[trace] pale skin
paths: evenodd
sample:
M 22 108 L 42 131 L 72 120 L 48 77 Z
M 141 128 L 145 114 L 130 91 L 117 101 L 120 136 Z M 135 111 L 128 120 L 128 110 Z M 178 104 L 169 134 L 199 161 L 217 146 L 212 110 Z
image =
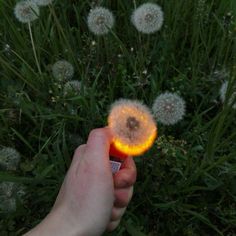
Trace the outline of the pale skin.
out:
M 120 171 L 112 176 L 109 160 L 109 150 L 112 138 L 109 128 L 99 128 L 91 131 L 86 144 L 79 146 L 75 151 L 72 162 L 60 190 L 54 205 L 51 211 L 42 222 L 26 234 L 26 236 L 47 236 L 51 235 L 64 236 L 100 236 L 105 230 L 112 231 L 118 226 L 132 196 L 133 192 L 133 185 L 136 180 L 136 168 L 132 157 L 128 157 L 124 162 Z

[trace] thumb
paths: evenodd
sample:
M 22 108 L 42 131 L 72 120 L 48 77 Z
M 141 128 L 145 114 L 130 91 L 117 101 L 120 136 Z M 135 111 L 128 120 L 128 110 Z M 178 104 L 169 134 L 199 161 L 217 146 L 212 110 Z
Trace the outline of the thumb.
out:
M 112 141 L 112 136 L 110 131 L 107 127 L 105 128 L 100 128 L 92 130 L 89 135 L 86 146 L 84 154 L 84 161 L 93 166 L 97 169 L 100 168 L 107 168 L 108 165 L 110 169 L 109 157 L 109 153 L 110 145 Z

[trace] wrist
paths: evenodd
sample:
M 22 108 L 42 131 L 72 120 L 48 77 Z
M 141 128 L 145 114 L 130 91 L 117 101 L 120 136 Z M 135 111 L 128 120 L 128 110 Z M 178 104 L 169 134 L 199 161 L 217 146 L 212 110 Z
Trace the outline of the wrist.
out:
M 68 215 L 63 209 L 59 208 L 55 209 L 53 209 L 45 218 L 43 221 L 25 235 L 26 236 L 49 236 L 53 235 L 62 236 L 83 236 L 87 235 L 86 232 L 83 232 L 82 228 L 75 219 L 74 219 L 73 223 L 69 216 Z

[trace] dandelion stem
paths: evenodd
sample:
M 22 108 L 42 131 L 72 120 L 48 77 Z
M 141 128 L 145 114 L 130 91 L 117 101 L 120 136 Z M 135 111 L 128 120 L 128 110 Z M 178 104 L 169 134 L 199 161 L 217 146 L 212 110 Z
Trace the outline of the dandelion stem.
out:
M 49 5 L 50 11 L 52 15 L 53 16 L 58 30 L 61 34 L 62 38 L 63 38 L 65 43 L 66 43 L 67 47 L 70 52 L 72 58 L 77 65 L 77 61 L 74 55 L 74 53 L 70 44 L 66 36 L 62 26 L 61 25 L 59 20 L 57 16 L 54 8 L 53 5 Z
M 36 52 L 35 47 L 35 46 L 32 33 L 31 26 L 30 22 L 29 21 L 28 25 L 30 36 L 32 47 L 35 60 L 39 73 L 42 74 L 42 73 L 39 63 Z

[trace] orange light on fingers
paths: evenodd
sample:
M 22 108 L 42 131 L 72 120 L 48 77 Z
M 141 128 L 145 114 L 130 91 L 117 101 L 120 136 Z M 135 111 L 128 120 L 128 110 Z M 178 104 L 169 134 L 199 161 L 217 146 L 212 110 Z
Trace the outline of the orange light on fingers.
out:
M 113 141 L 112 146 L 120 152 L 126 155 L 137 156 L 142 154 L 149 149 L 152 145 L 157 135 L 157 129 L 156 124 L 149 110 L 146 106 L 139 102 L 125 99 L 121 99 L 114 103 L 111 109 L 108 119 L 108 125 L 110 128 L 113 135 Z

